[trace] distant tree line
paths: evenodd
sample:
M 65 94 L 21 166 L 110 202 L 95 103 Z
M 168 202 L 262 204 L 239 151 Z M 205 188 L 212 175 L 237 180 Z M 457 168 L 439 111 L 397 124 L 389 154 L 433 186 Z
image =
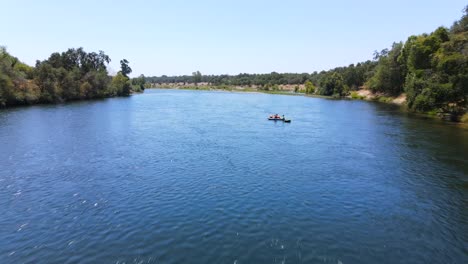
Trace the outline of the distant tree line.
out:
M 363 63 L 353 64 L 347 67 L 341 67 L 328 71 L 308 73 L 280 73 L 274 72 L 267 74 L 253 74 L 243 73 L 236 75 L 201 75 L 200 71 L 195 72 L 191 75 L 175 76 L 146 77 L 146 82 L 156 84 L 173 84 L 177 83 L 194 84 L 201 82 L 208 83 L 212 85 L 256 86 L 263 88 L 266 90 L 276 85 L 295 85 L 304 84 L 309 80 L 314 86 L 318 86 L 321 82 L 325 83 L 334 72 L 338 73 L 342 79 L 343 84 L 347 85 L 351 89 L 357 89 L 362 86 L 372 73 L 377 63 L 376 61 L 367 61 Z
M 115 76 L 109 76 L 107 66 L 111 59 L 103 51 L 87 53 L 81 48 L 68 50 L 64 52 L 51 54 L 47 60 L 37 61 L 35 67 L 28 66 L 7 52 L 6 48 L 0 46 L 0 107 L 41 103 L 52 103 L 76 100 L 128 95 L 133 91 L 141 91 L 139 84 L 133 85 L 128 75 L 132 72 L 128 61 L 124 59 L 120 61 L 121 69 Z
M 175 76 L 146 77 L 146 82 L 157 84 L 185 83 L 192 84 L 204 82 L 217 86 L 229 85 L 240 86 L 256 86 L 260 89 L 268 90 L 277 85 L 283 85 L 290 84 L 294 85 L 305 84 L 307 93 L 329 96 L 341 96 L 348 95 L 351 91 L 366 87 L 374 92 L 394 96 L 403 93 L 407 93 L 407 105 L 411 110 L 426 112 L 432 111 L 451 114 L 456 117 L 466 113 L 467 109 L 468 85 L 468 6 L 467 6 L 461 19 L 455 22 L 450 28 L 440 27 L 430 34 L 425 34 L 409 37 L 406 42 L 394 43 L 390 49 L 385 49 L 379 52 L 374 52 L 373 60 L 332 69 L 328 71 L 310 73 L 281 73 L 273 72 L 269 74 L 250 74 L 244 73 L 236 75 L 202 75 L 198 72 L 191 75 Z
M 255 85 L 259 86 L 287 84 L 303 84 L 311 75 L 307 73 L 298 74 L 294 73 L 286 73 L 282 74 L 274 72 L 269 74 L 252 74 L 244 73 L 237 75 L 203 75 L 199 72 L 195 72 L 191 75 L 175 76 L 168 76 L 164 75 L 159 77 L 146 77 L 146 81 L 152 83 L 186 83 L 193 84 L 201 82 L 205 82 L 214 85 L 229 85 L 248 86 Z

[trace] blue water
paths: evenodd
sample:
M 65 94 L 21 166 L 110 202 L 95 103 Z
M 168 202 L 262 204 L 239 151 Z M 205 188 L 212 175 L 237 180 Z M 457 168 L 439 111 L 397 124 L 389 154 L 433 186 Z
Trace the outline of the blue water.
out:
M 155 90 L 125 98 L 0 110 L 0 263 L 344 263 L 468 263 L 468 130 L 405 113 L 393 106 L 368 102 L 243 93 Z M 265 120 L 270 113 L 284 114 L 293 121 L 289 124 Z

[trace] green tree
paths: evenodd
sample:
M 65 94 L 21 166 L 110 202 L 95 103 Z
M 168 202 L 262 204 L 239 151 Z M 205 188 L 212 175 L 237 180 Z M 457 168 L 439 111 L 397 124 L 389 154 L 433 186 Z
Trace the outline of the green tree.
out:
M 466 6 L 465 6 L 463 10 L 464 14 L 460 20 L 455 22 L 454 23 L 451 28 L 451 32 L 455 33 L 453 34 L 465 33 L 463 32 L 468 32 L 468 5 Z
M 146 79 L 144 75 L 142 73 L 139 77 L 135 78 L 133 78 L 131 82 L 132 84 L 132 90 L 135 92 L 140 92 L 144 91 L 146 82 Z
M 112 78 L 112 80 L 111 85 L 113 94 L 121 96 L 126 96 L 130 95 L 131 91 L 131 84 L 128 78 L 121 72 L 120 71 L 117 75 Z
M 31 67 L 23 63 L 17 58 L 10 55 L 4 47 L 0 47 L 0 106 L 9 106 L 21 104 L 30 104 L 39 102 L 44 103 L 51 103 L 82 99 L 97 98 L 120 95 L 129 95 L 132 90 L 131 83 L 127 75 L 131 73 L 131 69 L 128 65 L 128 60 L 122 60 L 122 70 L 118 75 L 113 78 L 108 75 L 107 66 L 111 59 L 103 51 L 95 52 L 87 52 L 80 48 L 76 49 L 72 48 L 64 52 L 54 52 L 45 61 L 37 61 L 35 67 Z M 140 76 L 137 80 L 138 84 L 137 86 L 140 91 L 140 85 L 144 86 L 144 76 Z
M 316 88 L 310 80 L 307 80 L 305 83 L 305 93 L 308 94 L 312 94 L 314 93 Z
M 120 71 L 123 75 L 124 76 L 128 78 L 128 76 L 132 71 L 131 67 L 128 64 L 130 63 L 125 59 L 124 59 L 120 61 L 121 67 L 121 71 Z
M 437 111 L 437 112 L 450 115 L 452 119 L 456 119 L 465 113 L 467 107 L 468 81 L 468 55 L 465 48 L 468 44 L 468 37 L 466 33 L 459 25 L 464 24 L 462 20 L 466 17 L 466 13 L 460 22 L 449 31 L 445 28 L 440 27 L 432 33 L 410 38 L 405 44 L 402 54 L 401 59 L 407 58 L 407 75 L 405 84 L 405 88 L 409 108 L 418 111 Z
M 321 79 L 320 83 L 320 87 L 317 92 L 321 95 L 332 96 L 330 95 L 336 96 L 340 96 L 344 95 L 345 87 L 342 75 L 336 72 L 331 72 L 326 75 Z
M 197 86 L 199 82 L 200 83 L 202 79 L 202 73 L 201 75 L 200 71 L 195 71 L 197 72 L 193 72 L 192 75 L 193 82 L 194 82 Z
M 376 67 L 375 73 L 372 77 L 368 82 L 368 86 L 375 92 L 378 91 L 395 95 L 399 94 L 403 91 L 403 87 L 405 76 L 404 68 L 400 63 L 398 59 L 400 57 L 403 46 L 403 43 L 394 43 L 391 50 L 384 55 L 379 57 L 378 65 Z

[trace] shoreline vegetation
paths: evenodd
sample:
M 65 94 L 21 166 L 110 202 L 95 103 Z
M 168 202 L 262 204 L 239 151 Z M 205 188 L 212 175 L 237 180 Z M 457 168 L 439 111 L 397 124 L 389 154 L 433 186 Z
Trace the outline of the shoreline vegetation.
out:
M 182 85 L 162 84 L 160 85 L 146 85 L 145 89 L 164 89 L 187 90 L 210 91 L 246 92 L 257 93 L 273 94 L 297 96 L 305 96 L 318 98 L 351 99 L 380 102 L 385 103 L 390 103 L 398 105 L 404 105 L 406 102 L 406 94 L 403 93 L 397 96 L 379 93 L 375 93 L 368 89 L 362 88 L 358 90 L 352 91 L 347 95 L 343 96 L 328 96 L 315 93 L 307 93 L 303 90 L 295 91 L 296 90 L 286 89 L 280 85 L 278 90 L 266 90 L 249 87 L 239 86 L 230 86 L 226 85 L 222 86 L 217 86 L 209 84 L 204 84 L 196 86 L 189 84 Z
M 144 79 L 138 78 L 130 79 L 128 75 L 132 72 L 128 62 L 125 58 L 120 61 L 121 69 L 115 76 L 110 76 L 106 67 L 111 60 L 103 51 L 87 53 L 81 48 L 68 50 L 64 52 L 51 54 L 49 58 L 43 61 L 37 61 L 34 67 L 29 66 L 7 52 L 6 48 L 0 46 L 0 108 L 24 105 L 60 103 L 72 101 L 85 100 L 118 96 L 127 96 L 136 92 L 144 91 Z
M 177 86 L 171 85 L 163 85 L 150 86 L 146 86 L 146 89 L 164 89 L 183 90 L 206 91 L 218 91 L 231 92 L 254 93 L 275 94 L 279 95 L 302 96 L 318 98 L 333 99 L 346 99 L 370 101 L 385 103 L 389 103 L 397 105 L 404 106 L 406 102 L 406 94 L 401 94 L 397 97 L 389 95 L 374 93 L 370 90 L 366 89 L 361 89 L 356 91 L 352 91 L 349 95 L 345 96 L 336 97 L 332 96 L 328 96 L 311 93 L 306 93 L 302 91 L 297 92 L 290 90 L 282 90 L 284 89 L 270 91 L 258 89 L 254 89 L 250 87 L 232 86 L 225 86 L 203 85 L 202 86 L 186 85 Z
M 376 101 L 403 105 L 410 111 L 439 117 L 443 119 L 458 122 L 468 122 L 467 106 L 468 96 L 468 5 L 463 10 L 462 18 L 454 22 L 450 28 L 440 27 L 431 33 L 410 36 L 405 42 L 395 42 L 390 49 L 374 52 L 374 59 L 343 67 L 339 67 L 326 71 L 307 73 L 287 73 L 251 74 L 243 73 L 236 75 L 202 75 L 198 70 L 191 75 L 175 76 L 161 76 L 145 77 L 147 87 L 173 88 L 201 90 L 205 89 L 247 91 L 292 94 L 303 93 L 307 95 L 357 99 Z

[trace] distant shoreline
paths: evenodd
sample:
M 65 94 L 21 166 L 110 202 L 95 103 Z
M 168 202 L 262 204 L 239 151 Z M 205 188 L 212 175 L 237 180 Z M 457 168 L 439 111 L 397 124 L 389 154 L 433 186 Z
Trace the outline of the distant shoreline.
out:
M 179 90 L 183 90 L 206 91 L 223 91 L 228 92 L 251 93 L 274 94 L 280 95 L 299 96 L 303 96 L 329 99 L 334 97 L 314 94 L 307 94 L 303 92 L 295 92 L 292 90 L 265 90 L 248 87 L 236 86 L 226 86 L 202 85 L 198 86 L 190 85 L 174 86 L 160 85 L 162 86 L 155 85 L 157 86 L 147 87 L 144 89 L 156 89 Z
M 309 94 L 302 92 L 296 92 L 288 90 L 265 90 L 250 88 L 248 87 L 230 86 L 223 87 L 210 85 L 196 86 L 189 85 L 181 86 L 168 86 L 160 85 L 162 86 L 146 87 L 146 89 L 179 90 L 207 91 L 222 91 L 229 92 L 252 93 L 275 94 L 282 95 L 301 96 L 317 98 L 330 99 L 346 99 L 359 100 L 372 101 L 386 103 L 390 103 L 398 105 L 403 105 L 406 100 L 400 101 L 396 100 L 401 97 L 401 95 L 397 97 L 387 96 L 382 95 L 373 93 L 366 89 L 363 89 L 356 91 L 359 96 L 358 98 L 352 97 L 352 95 L 346 96 L 342 96 L 338 97 L 321 95 L 315 94 Z M 381 99 L 385 97 L 385 100 Z

